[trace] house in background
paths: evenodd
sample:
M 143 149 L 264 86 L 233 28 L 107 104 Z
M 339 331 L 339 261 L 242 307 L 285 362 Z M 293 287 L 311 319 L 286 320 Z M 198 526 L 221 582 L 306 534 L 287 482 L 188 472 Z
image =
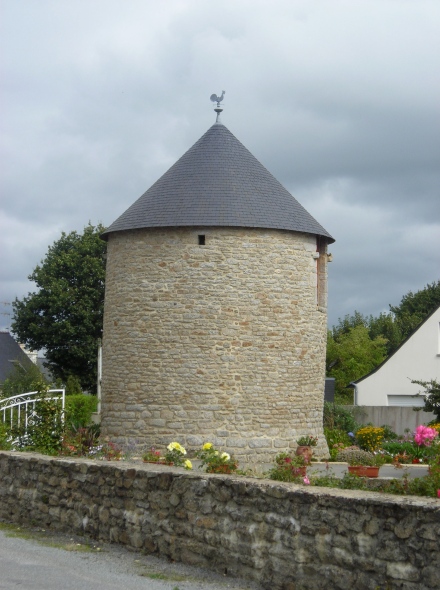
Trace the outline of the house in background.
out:
M 13 370 L 15 365 L 21 366 L 24 371 L 33 365 L 33 362 L 20 346 L 14 339 L 9 332 L 3 331 L 5 332 L 0 332 L 0 385 L 5 381 Z
M 355 405 L 362 406 L 377 406 L 424 407 L 423 397 L 413 397 L 422 389 L 419 385 L 411 383 L 412 380 L 429 381 L 435 379 L 440 382 L 440 305 L 417 328 L 413 333 L 408 336 L 394 353 L 369 374 L 354 382 L 355 390 Z

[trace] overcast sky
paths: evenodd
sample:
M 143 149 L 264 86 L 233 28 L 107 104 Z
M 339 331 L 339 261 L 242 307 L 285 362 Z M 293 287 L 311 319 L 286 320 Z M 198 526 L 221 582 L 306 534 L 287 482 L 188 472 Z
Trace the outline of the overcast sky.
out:
M 222 122 L 337 240 L 330 248 L 334 258 L 329 268 L 329 326 L 354 310 L 376 315 L 408 293 L 440 279 L 440 0 L 218 0 L 1 0 L 1 95 L 0 328 L 10 326 L 8 302 L 26 295 L 36 287 L 27 278 L 62 232 L 81 231 L 87 223 L 109 225 L 168 169 L 216 121 L 209 95 L 226 90 Z

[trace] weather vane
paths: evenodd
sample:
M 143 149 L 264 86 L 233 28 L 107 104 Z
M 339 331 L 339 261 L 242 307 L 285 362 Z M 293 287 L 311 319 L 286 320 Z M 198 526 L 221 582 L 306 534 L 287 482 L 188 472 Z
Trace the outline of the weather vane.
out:
M 210 100 L 217 103 L 217 107 L 213 110 L 217 113 L 217 117 L 216 122 L 219 122 L 220 113 L 224 110 L 220 107 L 220 103 L 224 98 L 225 92 L 223 89 L 221 97 L 219 97 L 215 94 L 211 94 Z

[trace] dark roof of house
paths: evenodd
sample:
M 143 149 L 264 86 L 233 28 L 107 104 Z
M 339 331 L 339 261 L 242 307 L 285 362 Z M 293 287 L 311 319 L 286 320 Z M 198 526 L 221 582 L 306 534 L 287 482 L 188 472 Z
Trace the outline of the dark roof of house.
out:
M 272 228 L 312 234 L 323 237 L 330 243 L 335 240 L 272 175 L 238 140 L 222 123 L 215 123 L 183 156 L 103 233 L 102 238 L 107 239 L 112 232 L 144 228 L 196 226 L 228 226 L 252 228 Z
M 416 327 L 385 360 L 372 370 L 368 373 L 360 378 L 351 382 L 350 385 L 354 384 L 355 385 L 362 381 L 376 372 L 382 367 L 404 346 L 423 325 L 439 310 L 440 306 L 438 306 L 430 312 L 425 318 L 424 320 L 419 323 Z
M 10 334 L 9 332 L 0 332 L 0 383 L 4 382 L 14 368 L 14 363 L 19 363 L 24 368 L 31 366 L 32 362 L 26 354 L 20 347 L 19 345 Z

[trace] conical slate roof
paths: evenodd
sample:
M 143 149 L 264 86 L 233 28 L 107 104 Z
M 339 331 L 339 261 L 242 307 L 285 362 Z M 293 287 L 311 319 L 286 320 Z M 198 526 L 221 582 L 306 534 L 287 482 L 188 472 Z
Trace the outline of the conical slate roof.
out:
M 225 226 L 289 230 L 322 236 L 330 242 L 335 241 L 332 237 L 236 138 L 222 123 L 215 123 L 181 158 L 106 230 L 103 235 L 105 239 L 113 232 L 144 228 L 198 226 Z

